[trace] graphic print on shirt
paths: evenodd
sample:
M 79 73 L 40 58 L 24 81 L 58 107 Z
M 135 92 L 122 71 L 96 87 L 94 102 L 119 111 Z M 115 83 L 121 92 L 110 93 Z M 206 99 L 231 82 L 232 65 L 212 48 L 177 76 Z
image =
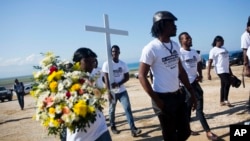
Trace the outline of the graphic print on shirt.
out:
M 222 58 L 227 58 L 228 56 L 228 52 L 226 50 L 225 52 L 220 52 L 222 53 L 218 54 L 222 56 Z
M 179 58 L 178 54 L 176 50 L 174 50 L 172 54 L 169 56 L 163 57 L 162 60 L 163 64 L 164 63 L 166 67 L 172 69 L 176 67 L 177 67 L 178 62 Z
M 122 74 L 122 67 L 120 67 L 118 68 L 114 70 L 113 69 L 113 73 L 114 77 L 120 77 Z
M 184 58 L 185 63 L 187 67 L 188 68 L 192 68 L 196 67 L 197 63 L 197 58 L 198 57 L 194 56 L 191 58 Z

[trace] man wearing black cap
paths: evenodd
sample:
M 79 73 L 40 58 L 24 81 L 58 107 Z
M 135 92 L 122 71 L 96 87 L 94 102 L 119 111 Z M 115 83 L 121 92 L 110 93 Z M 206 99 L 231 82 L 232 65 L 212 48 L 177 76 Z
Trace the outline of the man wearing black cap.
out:
M 181 64 L 179 56 L 180 56 L 180 48 L 177 43 L 171 40 L 170 38 L 176 35 L 176 27 L 175 22 L 177 19 L 173 14 L 167 11 L 160 11 L 156 12 L 153 18 L 153 24 L 151 30 L 152 36 L 156 38 L 150 42 L 143 48 L 140 60 L 139 74 L 138 77 L 142 86 L 146 92 L 152 99 L 152 104 L 155 114 L 158 116 L 162 130 L 163 137 L 165 141 L 182 141 L 187 140 L 191 133 L 189 123 L 187 112 L 187 106 L 185 102 L 185 95 L 180 89 L 180 81 L 184 84 L 191 94 L 192 103 L 193 111 L 196 107 L 196 102 L 192 88 L 190 84 L 186 73 Z M 152 87 L 147 77 L 149 70 L 152 72 L 153 78 Z
M 250 17 L 249 15 L 246 29 L 246 31 L 242 34 L 241 39 L 241 48 L 243 49 L 243 53 L 244 67 L 244 74 L 249 77 L 250 77 L 250 60 L 249 62 L 250 56 L 250 49 L 249 51 L 250 43 Z M 250 114 L 250 95 L 249 97 L 249 104 L 248 109 Z

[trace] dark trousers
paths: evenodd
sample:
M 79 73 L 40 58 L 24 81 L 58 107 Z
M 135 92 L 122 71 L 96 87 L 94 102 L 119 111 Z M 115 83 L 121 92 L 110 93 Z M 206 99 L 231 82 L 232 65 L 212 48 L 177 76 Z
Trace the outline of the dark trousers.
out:
M 17 98 L 21 109 L 25 108 L 24 107 L 24 93 L 15 93 L 17 94 Z
M 165 104 L 165 107 L 163 111 L 162 111 L 157 107 L 156 103 L 152 100 L 152 104 L 154 111 L 158 117 L 162 129 L 162 133 L 164 140 L 165 141 L 183 141 L 187 140 L 190 135 L 191 132 L 189 122 L 187 111 L 187 106 L 185 102 L 185 94 L 178 91 L 177 94 L 165 94 L 157 93 L 161 100 L 163 100 Z
M 210 128 L 208 124 L 204 115 L 203 108 L 204 101 L 203 98 L 203 91 L 200 85 L 197 81 L 194 81 L 191 85 L 194 91 L 197 103 L 196 111 L 196 115 L 200 121 L 200 122 L 202 126 L 205 131 L 210 131 Z M 188 107 L 189 117 L 191 117 L 191 107 L 192 109 L 191 105 L 190 96 L 187 96 L 188 100 L 187 101 Z M 186 90 L 187 95 L 189 95 L 189 94 Z
M 221 81 L 220 96 L 220 102 L 228 101 L 228 98 L 230 86 L 231 85 L 230 82 L 230 74 L 228 73 L 221 73 L 223 74 L 218 74 L 219 77 Z

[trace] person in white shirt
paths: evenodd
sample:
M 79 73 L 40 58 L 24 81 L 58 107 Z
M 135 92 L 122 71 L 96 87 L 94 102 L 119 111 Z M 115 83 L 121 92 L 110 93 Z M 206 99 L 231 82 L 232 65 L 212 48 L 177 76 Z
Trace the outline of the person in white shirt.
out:
M 203 78 L 202 73 L 202 67 L 201 58 L 197 51 L 193 49 L 191 49 L 192 45 L 192 39 L 190 35 L 186 32 L 182 32 L 179 36 L 179 41 L 181 45 L 180 52 L 180 59 L 182 63 L 183 67 L 186 71 L 189 79 L 189 81 L 195 93 L 195 95 L 197 102 L 196 115 L 200 121 L 201 124 L 203 128 L 206 132 L 206 135 L 209 140 L 218 140 L 218 136 L 213 133 L 212 133 L 210 128 L 208 124 L 204 115 L 203 108 L 203 101 L 204 103 L 203 96 L 203 91 L 199 83 L 200 81 L 201 83 Z M 194 135 L 198 135 L 198 133 L 192 131 L 191 134 Z M 189 116 L 191 116 L 191 108 L 187 109 L 189 110 Z M 189 97 L 189 95 L 187 92 L 187 97 Z M 188 102 L 191 100 L 187 100 Z
M 229 107 L 233 107 L 233 105 L 228 101 L 228 97 L 231 84 L 230 81 L 231 76 L 233 75 L 230 67 L 229 60 L 229 54 L 228 50 L 224 47 L 223 48 L 224 42 L 224 40 L 222 36 L 216 36 L 213 41 L 212 46 L 214 47 L 210 50 L 209 54 L 208 69 L 207 74 L 208 72 L 208 80 L 212 80 L 210 72 L 213 61 L 214 63 L 214 68 L 215 72 L 219 77 L 221 81 L 220 96 L 220 105 L 223 106 L 227 105 Z
M 249 77 L 250 77 L 250 48 L 249 50 L 250 44 L 250 15 L 248 18 L 246 29 L 242 35 L 241 38 L 241 47 L 243 50 L 243 56 L 244 64 L 243 62 L 244 68 L 244 74 Z M 249 95 L 248 108 L 248 113 L 250 113 L 250 97 Z
M 185 93 L 180 90 L 180 81 L 185 85 L 190 92 L 192 97 L 192 103 L 193 109 L 196 109 L 196 102 L 195 98 L 194 93 L 190 84 L 186 73 L 181 64 L 179 56 L 180 54 L 180 48 L 178 44 L 169 38 L 176 36 L 176 27 L 175 22 L 177 19 L 171 12 L 167 11 L 159 11 L 154 14 L 153 19 L 153 24 L 151 30 L 152 35 L 155 39 L 150 42 L 143 48 L 140 60 L 139 73 L 138 77 L 141 84 L 143 88 L 146 92 L 151 98 L 152 102 L 152 106 L 156 115 L 157 115 L 161 126 L 163 139 L 166 141 L 182 141 L 187 140 L 191 133 L 188 116 L 187 110 L 187 106 L 185 102 Z M 151 70 L 153 78 L 152 85 L 148 79 L 147 75 Z
M 243 49 L 243 55 L 244 63 L 242 63 L 246 66 L 250 66 L 250 62 L 249 59 L 250 57 L 247 57 L 250 56 L 250 52 L 249 51 L 249 55 L 247 55 L 248 48 L 250 47 L 250 17 L 249 15 L 246 29 L 244 32 L 241 36 L 241 49 Z
M 141 133 L 141 129 L 139 129 L 135 126 L 131 108 L 131 106 L 128 93 L 124 85 L 129 79 L 129 71 L 126 63 L 119 59 L 120 51 L 120 50 L 119 46 L 115 45 L 114 44 L 111 48 L 112 60 L 112 69 L 114 77 L 114 83 L 112 83 L 112 88 L 110 86 L 108 75 L 109 70 L 108 65 L 108 61 L 104 62 L 102 69 L 104 73 L 105 83 L 108 90 L 109 108 L 109 117 L 111 130 L 113 134 L 118 134 L 121 132 L 116 128 L 115 117 L 115 113 L 117 101 L 119 100 L 123 107 L 131 131 L 131 135 L 134 137 Z M 117 92 L 114 92 L 114 96 L 111 91 L 111 90 L 113 88 L 118 88 Z
M 98 110 L 97 111 L 96 119 L 93 123 L 89 123 L 89 127 L 86 127 L 85 130 L 87 131 L 78 131 L 74 133 L 67 129 L 67 132 L 66 137 L 67 141 L 84 141 L 82 140 L 91 141 L 112 141 L 106 122 L 105 118 L 102 112 Z M 91 49 L 87 48 L 80 48 L 76 50 L 73 57 L 73 62 L 80 62 L 80 67 L 82 71 L 92 73 L 93 75 L 93 69 L 95 65 L 97 56 Z M 103 87 L 103 85 L 97 83 L 98 87 Z M 100 77 L 99 77 L 99 79 L 103 79 Z M 97 82 L 101 82 L 101 80 L 100 81 Z

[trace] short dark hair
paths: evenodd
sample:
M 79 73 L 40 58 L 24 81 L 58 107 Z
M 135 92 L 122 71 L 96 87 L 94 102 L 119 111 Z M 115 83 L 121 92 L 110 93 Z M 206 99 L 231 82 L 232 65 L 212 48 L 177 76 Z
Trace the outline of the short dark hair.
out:
M 184 35 L 190 35 L 186 32 L 181 32 L 183 33 L 180 33 L 178 37 L 180 43 L 181 39 L 181 36 Z
M 111 48 L 111 50 L 114 48 L 118 49 L 119 51 L 120 49 L 118 45 L 113 45 Z
M 247 27 L 249 27 L 250 25 L 250 15 L 248 18 Z
M 212 45 L 213 47 L 216 46 L 216 42 L 219 41 L 224 41 L 223 37 L 218 35 L 214 38 Z
M 97 56 L 95 52 L 94 53 L 91 49 L 84 47 L 80 47 L 82 48 L 77 49 L 74 54 L 73 59 L 74 62 L 79 62 L 82 60 L 80 59 L 92 57 L 97 58 Z

